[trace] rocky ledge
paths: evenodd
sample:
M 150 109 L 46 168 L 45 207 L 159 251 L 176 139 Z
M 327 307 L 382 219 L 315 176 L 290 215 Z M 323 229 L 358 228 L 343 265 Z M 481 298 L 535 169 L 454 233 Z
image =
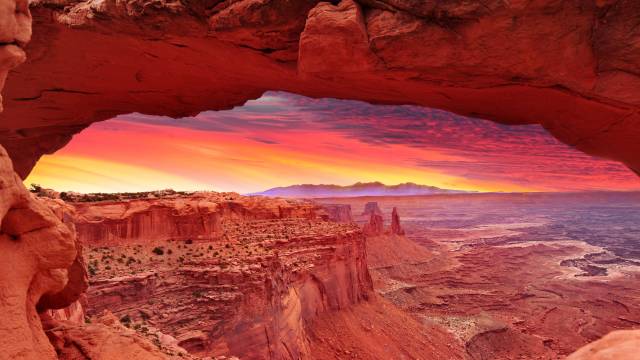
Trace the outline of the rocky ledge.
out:
M 90 316 L 109 310 L 128 326 L 142 332 L 159 332 L 174 337 L 178 346 L 195 355 L 237 356 L 241 358 L 307 358 L 312 355 L 306 327 L 324 313 L 345 309 L 372 296 L 372 283 L 367 267 L 364 236 L 355 224 L 329 222 L 323 209 L 310 203 L 260 197 L 243 197 L 235 194 L 200 193 L 181 197 L 73 203 L 78 240 L 86 246 L 85 257 L 90 275 L 90 286 L 87 293 L 86 312 Z

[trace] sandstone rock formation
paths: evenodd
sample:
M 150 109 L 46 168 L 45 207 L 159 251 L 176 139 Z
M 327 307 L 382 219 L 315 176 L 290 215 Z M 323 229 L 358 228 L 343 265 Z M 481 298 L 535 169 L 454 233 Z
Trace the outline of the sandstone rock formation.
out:
M 204 193 L 167 198 L 135 199 L 123 201 L 73 202 L 76 215 L 74 220 L 78 235 L 83 243 L 94 246 L 107 246 L 175 240 L 182 241 L 186 240 L 197 241 L 220 239 L 225 233 L 222 221 L 275 219 L 292 217 L 308 219 L 319 218 L 323 210 L 310 203 L 301 203 L 283 199 L 269 199 L 261 197 L 242 197 L 234 193 Z
M 372 212 L 368 223 L 364 224 L 363 229 L 363 233 L 368 236 L 377 236 L 383 234 L 384 230 L 384 221 L 382 215 L 377 214 Z
M 11 69 L 25 61 L 26 55 L 23 49 L 26 44 L 30 41 L 31 33 L 31 15 L 29 9 L 29 2 L 25 0 L 19 0 L 17 1 L 3 1 L 0 5 L 0 91 L 3 89 L 8 73 Z M 2 100 L 2 95 L 0 95 L 0 113 L 3 109 Z
M 353 222 L 351 206 L 347 204 L 323 204 L 322 207 L 328 214 L 327 220 L 335 222 L 348 223 Z
M 404 235 L 405 233 L 402 227 L 401 228 L 400 219 L 396 207 L 393 207 L 392 213 L 391 228 L 391 233 L 397 235 Z
M 58 360 L 108 360 L 117 359 L 150 360 L 184 359 L 186 352 L 181 352 L 166 348 L 165 353 L 159 349 L 160 345 L 159 341 L 155 344 L 123 326 L 113 314 L 107 313 L 94 317 L 90 324 L 79 326 L 76 322 L 62 320 L 46 319 L 42 322 L 47 329 L 47 334 L 56 351 Z
M 572 2 L 551 1 L 523 2 L 429 2 L 382 0 L 347 1 L 334 6 L 314 1 L 242 0 L 219 2 L 144 2 L 43 0 L 32 3 L 35 16 L 35 40 L 28 48 L 29 62 L 10 76 L 5 91 L 5 113 L 1 116 L 0 143 L 8 150 L 20 176 L 25 177 L 41 155 L 59 149 L 84 127 L 115 115 L 136 111 L 161 115 L 178 116 L 238 105 L 272 88 L 308 95 L 357 99 L 380 103 L 408 103 L 429 106 L 510 124 L 539 123 L 559 139 L 585 152 L 621 161 L 640 173 L 640 81 L 639 2 L 631 0 Z M 1 307 L 5 326 L 0 327 L 0 345 L 6 358 L 46 359 L 56 357 L 43 332 L 35 310 L 67 304 L 71 299 L 66 288 L 71 267 L 78 258 L 72 232 L 43 204 L 33 200 L 20 183 L 4 150 L 0 150 L 0 211 L 3 262 Z M 21 49 L 31 36 L 28 1 L 3 0 L 0 7 L 0 88 L 9 70 L 25 59 Z M 625 355 L 638 353 L 627 348 L 628 342 L 618 343 Z M 617 353 L 612 349 L 583 358 Z M 49 300 L 39 302 L 45 293 Z
M 377 202 L 367 202 L 365 205 L 364 210 L 362 214 L 364 216 L 368 216 L 372 214 L 378 215 L 382 215 L 382 211 L 379 207 Z
M 437 2 L 382 0 L 345 0 L 336 4 L 316 1 L 252 0 L 215 1 L 211 3 L 166 1 L 146 2 L 43 0 L 32 3 L 35 39 L 28 45 L 28 61 L 9 77 L 5 91 L 5 109 L 0 126 L 0 142 L 10 153 L 19 174 L 25 177 L 41 155 L 61 148 L 73 135 L 93 122 L 130 112 L 175 116 L 191 115 L 204 110 L 226 109 L 261 95 L 266 90 L 283 90 L 315 97 L 327 96 L 390 104 L 416 104 L 511 124 L 539 123 L 562 141 L 588 153 L 622 161 L 636 171 L 640 170 L 640 129 L 640 54 L 638 24 L 640 5 L 633 0 L 482 2 Z M 22 44 L 28 39 L 26 1 L 5 0 L 6 7 L 1 14 L 3 42 Z M 23 58 L 18 47 L 6 44 L 2 48 L 2 75 Z
M 11 359 L 55 359 L 56 355 L 43 330 L 37 312 L 55 308 L 63 308 L 72 304 L 87 283 L 83 284 L 84 267 L 78 268 L 78 255 L 74 232 L 42 202 L 35 199 L 23 186 L 17 174 L 13 172 L 10 159 L 0 146 L 0 217 L 1 221 L 0 242 L 0 252 L 2 268 L 0 279 L 0 308 L 3 315 L 3 324 L 0 328 L 0 349 L 2 349 L 2 358 Z
M 567 357 L 567 360 L 630 360 L 638 358 L 638 349 L 640 349 L 640 331 L 636 330 L 628 330 L 624 331 L 616 331 L 612 332 L 600 339 L 583 347 L 574 353 Z
M 87 314 L 92 315 L 109 310 L 128 325 L 141 329 L 154 328 L 177 339 L 177 345 L 196 355 L 233 355 L 242 358 L 313 358 L 308 337 L 308 326 L 317 317 L 329 312 L 345 309 L 369 298 L 372 293 L 372 284 L 367 268 L 364 236 L 355 224 L 327 222 L 322 208 L 309 202 L 241 196 L 234 194 L 197 193 L 191 195 L 167 198 L 73 203 L 76 208 L 78 237 L 89 249 L 86 255 L 93 276 L 87 295 Z

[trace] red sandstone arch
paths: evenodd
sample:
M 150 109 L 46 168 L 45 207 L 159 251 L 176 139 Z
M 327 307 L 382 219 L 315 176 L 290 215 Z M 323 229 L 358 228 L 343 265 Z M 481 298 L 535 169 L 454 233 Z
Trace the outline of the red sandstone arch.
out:
M 283 90 L 308 96 L 356 99 L 374 103 L 415 104 L 510 124 L 540 123 L 560 140 L 590 154 L 617 160 L 640 172 L 640 3 L 633 0 L 558 1 L 554 0 L 504 1 L 498 0 L 482 1 L 357 0 L 343 0 L 338 5 L 312 0 L 142 1 L 62 1 L 44 0 L 32 5 L 34 37 L 27 47 L 28 61 L 9 75 L 4 94 L 5 111 L 0 117 L 0 142 L 8 151 L 20 176 L 26 176 L 41 155 L 59 149 L 86 125 L 130 112 L 175 116 L 192 115 L 204 110 L 227 109 L 259 96 L 266 90 Z
M 487 0 L 483 1 L 347 0 L 320 3 L 316 0 L 37 0 L 32 3 L 35 36 L 27 49 L 29 61 L 11 73 L 5 90 L 5 112 L 0 117 L 0 144 L 8 149 L 18 174 L 25 177 L 41 155 L 59 149 L 76 133 L 93 122 L 134 111 L 163 115 L 177 116 L 236 106 L 269 90 L 284 90 L 314 97 L 323 96 L 363 100 L 375 103 L 416 104 L 511 124 L 540 123 L 557 138 L 586 152 L 622 161 L 640 174 L 640 2 L 633 0 Z M 15 315 L 3 330 L 6 353 L 30 358 L 55 357 L 35 316 L 36 301 L 46 293 L 56 293 L 66 298 L 53 301 L 74 301 L 63 287 L 77 254 L 73 236 L 52 211 L 31 199 L 15 174 L 0 145 L 0 206 L 6 257 L 28 267 L 6 279 L 0 285 L 18 292 L 17 302 L 0 304 L 2 312 Z M 0 89 L 9 70 L 25 59 L 22 48 L 32 34 L 27 0 L 0 0 Z M 638 335 L 628 332 L 594 344 L 593 350 L 617 345 L 622 355 L 634 356 L 618 344 Z M 10 239 L 25 235 L 36 244 L 20 253 Z M 591 357 L 589 348 L 586 354 L 576 353 L 573 358 Z M 33 229 L 47 233 L 40 237 Z

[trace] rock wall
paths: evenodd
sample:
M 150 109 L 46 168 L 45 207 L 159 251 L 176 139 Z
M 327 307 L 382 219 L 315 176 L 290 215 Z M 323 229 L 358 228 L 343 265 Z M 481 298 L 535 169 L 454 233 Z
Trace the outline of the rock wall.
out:
M 282 90 L 314 97 L 334 97 L 389 104 L 412 104 L 448 110 L 456 113 L 511 124 L 541 124 L 558 139 L 588 153 L 622 161 L 637 172 L 640 168 L 640 89 L 639 2 L 631 0 L 558 1 L 554 0 L 504 1 L 452 1 L 344 0 L 336 4 L 314 0 L 242 0 L 203 2 L 101 0 L 97 1 L 45 0 L 32 2 L 34 40 L 26 47 L 29 60 L 9 77 L 5 90 L 5 110 L 0 123 L 0 143 L 8 150 L 20 175 L 25 177 L 42 154 L 54 152 L 90 123 L 133 112 L 172 116 L 192 115 L 205 110 L 227 109 L 259 96 L 266 90 Z M 3 0 L 2 41 L 13 45 L 3 45 L 0 54 L 3 78 L 7 69 L 25 59 L 20 49 L 28 38 L 29 16 L 25 1 Z
M 0 346 L 2 359 L 55 359 L 56 355 L 43 330 L 37 313 L 50 309 L 64 308 L 74 302 L 86 287 L 84 266 L 80 266 L 74 233 L 45 203 L 36 199 L 24 188 L 18 175 L 13 171 L 11 162 L 4 150 L 0 146 L 0 262 L 2 267 L 0 278 L 0 312 L 3 318 L 3 323 L 0 327 Z
M 366 216 L 373 214 L 378 215 L 382 215 L 382 211 L 379 207 L 377 202 L 367 202 L 361 215 Z
M 321 204 L 322 208 L 327 212 L 327 217 L 329 221 L 348 223 L 353 222 L 352 210 L 350 205 L 346 204 Z
M 241 197 L 234 193 L 197 193 L 191 196 L 176 197 L 169 199 L 149 199 L 124 201 L 80 202 L 73 203 L 76 215 L 74 220 L 78 235 L 83 243 L 94 246 L 107 246 L 140 243 L 152 243 L 156 241 L 185 240 L 199 241 L 219 239 L 224 236 L 222 221 L 241 221 L 295 217 L 310 219 L 320 218 L 322 210 L 311 203 L 302 204 L 282 199 L 274 200 L 257 197 Z
M 79 239 L 89 247 L 88 261 L 95 271 L 87 296 L 87 314 L 92 315 L 108 310 L 139 328 L 154 328 L 177 339 L 178 345 L 193 354 L 205 356 L 220 355 L 244 358 L 280 358 L 289 359 L 312 358 L 307 331 L 309 324 L 324 313 L 345 309 L 369 298 L 372 293 L 372 282 L 367 269 L 365 239 L 356 225 L 326 222 L 321 208 L 310 203 L 238 196 L 232 199 L 210 193 L 169 199 L 135 200 L 118 203 L 77 203 Z M 155 211 L 162 202 L 162 214 L 181 214 L 162 221 L 170 221 L 166 236 L 122 237 L 115 241 L 112 236 L 95 237 L 96 231 L 82 231 L 83 227 L 100 227 L 104 222 L 100 214 L 109 219 L 117 213 L 122 224 L 130 224 L 140 217 L 138 210 L 122 213 L 113 209 L 131 208 Z M 206 208 L 206 218 L 215 213 L 219 232 L 215 236 L 193 237 L 194 241 L 174 236 L 175 224 L 193 224 L 199 221 L 185 221 L 187 214 L 198 220 Z M 159 248 L 163 249 L 162 255 L 152 252 Z M 92 222 L 86 223 L 90 212 Z M 208 203 L 207 207 L 194 205 Z

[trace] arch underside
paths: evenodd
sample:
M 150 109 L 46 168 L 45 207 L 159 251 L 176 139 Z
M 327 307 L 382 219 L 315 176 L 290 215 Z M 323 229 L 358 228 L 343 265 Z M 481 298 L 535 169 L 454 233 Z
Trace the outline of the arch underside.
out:
M 589 154 L 617 160 L 640 172 L 640 5 L 634 1 L 580 1 L 478 2 L 476 7 L 464 1 L 445 2 L 386 0 L 344 0 L 336 5 L 314 1 L 254 0 L 199 2 L 155 2 L 102 0 L 97 2 L 41 2 L 31 6 L 34 19 L 32 41 L 27 47 L 28 61 L 10 73 L 4 91 L 4 112 L 0 116 L 0 142 L 8 151 L 20 176 L 25 177 L 42 155 L 56 151 L 89 124 L 132 112 L 178 117 L 239 106 L 269 90 L 281 90 L 308 96 L 353 99 L 382 104 L 414 104 L 509 124 L 540 124 L 558 139 Z

